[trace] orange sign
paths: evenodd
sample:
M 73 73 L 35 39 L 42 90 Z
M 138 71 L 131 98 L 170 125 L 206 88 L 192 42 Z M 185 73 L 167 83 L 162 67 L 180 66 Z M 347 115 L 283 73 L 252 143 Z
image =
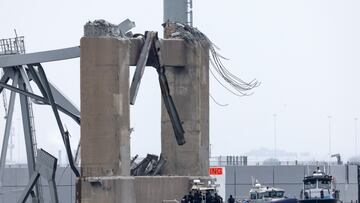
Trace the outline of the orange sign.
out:
M 212 175 L 222 175 L 223 173 L 223 168 L 221 167 L 210 167 L 209 170 L 209 174 Z

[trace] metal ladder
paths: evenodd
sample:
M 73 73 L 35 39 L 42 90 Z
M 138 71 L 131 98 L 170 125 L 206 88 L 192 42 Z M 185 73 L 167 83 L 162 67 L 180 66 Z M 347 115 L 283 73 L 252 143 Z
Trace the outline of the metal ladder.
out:
M 31 133 L 33 145 L 33 152 L 36 159 L 37 156 L 37 144 L 36 135 L 35 126 L 33 110 L 32 102 L 30 98 L 28 98 L 28 106 L 30 122 Z M 37 183 L 39 187 L 38 188 L 39 195 L 38 193 L 37 195 L 39 199 L 39 202 L 42 203 L 44 202 L 43 197 L 43 193 L 41 179 L 39 179 Z
M 33 148 L 35 157 L 37 156 L 37 143 L 36 136 L 35 125 L 33 112 L 33 108 L 31 100 L 28 97 L 28 107 L 29 111 L 30 125 L 32 137 L 33 144 Z
M 5 90 L 3 90 L 2 93 L 3 104 L 5 113 L 4 119 L 5 118 L 6 120 L 7 116 L 7 111 L 8 113 L 7 104 L 8 106 L 7 102 L 7 98 Z M 0 71 L 0 77 L 1 79 L 4 74 L 3 70 L 1 68 Z

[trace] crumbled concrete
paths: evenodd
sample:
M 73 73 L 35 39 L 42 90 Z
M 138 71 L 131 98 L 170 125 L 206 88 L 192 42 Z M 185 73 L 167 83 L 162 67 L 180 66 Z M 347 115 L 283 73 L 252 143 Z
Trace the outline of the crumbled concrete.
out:
M 135 23 L 127 19 L 118 25 L 113 24 L 106 21 L 102 19 L 99 20 L 91 21 L 85 24 L 84 29 L 84 36 L 87 37 L 105 37 L 124 38 L 128 36 L 126 33 L 132 28 L 135 27 Z

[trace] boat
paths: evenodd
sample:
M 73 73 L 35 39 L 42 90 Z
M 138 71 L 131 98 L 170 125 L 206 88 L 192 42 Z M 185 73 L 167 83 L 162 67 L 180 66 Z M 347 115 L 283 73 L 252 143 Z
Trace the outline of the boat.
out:
M 257 180 L 256 182 L 250 190 L 250 197 L 248 202 L 253 203 L 270 203 L 274 202 L 279 203 L 297 203 L 297 199 L 295 198 L 289 198 L 285 196 L 285 190 L 280 188 L 274 187 L 270 187 L 261 185 Z
M 303 188 L 300 194 L 300 198 L 299 203 L 339 203 L 341 202 L 339 198 L 339 190 L 336 190 L 336 186 L 335 184 L 334 177 L 325 173 L 325 172 L 321 171 L 318 166 L 317 171 L 314 171 L 312 175 L 306 176 L 304 177 L 303 182 Z

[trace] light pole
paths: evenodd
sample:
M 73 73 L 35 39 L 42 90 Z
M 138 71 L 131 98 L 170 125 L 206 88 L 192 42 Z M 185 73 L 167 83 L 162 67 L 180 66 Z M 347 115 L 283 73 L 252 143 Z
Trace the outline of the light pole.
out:
M 274 159 L 278 158 L 277 157 L 277 128 L 276 130 L 277 126 L 277 114 L 275 114 L 273 115 L 274 127 Z
M 327 127 L 329 127 L 328 131 L 329 135 L 328 134 L 329 139 L 328 137 L 329 141 L 329 160 L 331 157 L 331 122 L 332 116 L 328 116 L 329 126 Z
M 357 133 L 358 129 L 357 128 L 357 123 L 358 119 L 356 116 L 354 119 L 354 131 L 355 145 L 355 155 L 357 158 L 357 142 L 358 144 L 357 137 Z

